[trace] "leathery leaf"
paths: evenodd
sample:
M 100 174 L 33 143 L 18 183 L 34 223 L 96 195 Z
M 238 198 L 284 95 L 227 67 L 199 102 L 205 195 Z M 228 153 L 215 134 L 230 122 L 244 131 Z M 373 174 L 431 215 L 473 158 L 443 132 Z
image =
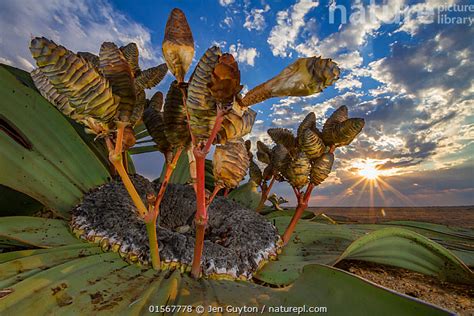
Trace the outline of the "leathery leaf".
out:
M 68 212 L 73 205 L 78 202 L 81 196 L 90 189 L 107 181 L 108 171 L 98 158 L 81 138 L 65 117 L 36 91 L 26 86 L 4 67 L 0 66 L 0 116 L 2 127 L 0 134 L 0 146 L 2 150 L 0 157 L 0 182 L 13 189 L 27 194 L 64 217 L 68 217 Z
M 83 256 L 61 263 L 47 265 L 41 270 L 35 269 L 35 264 L 28 265 L 32 270 L 24 271 L 16 282 L 11 278 L 7 293 L 1 300 L 0 314 L 22 314 L 34 312 L 41 315 L 52 314 L 77 315 L 82 314 L 114 314 L 141 315 L 160 308 L 159 306 L 174 308 L 174 313 L 178 314 L 195 313 L 198 306 L 204 306 L 204 315 L 211 315 L 210 307 L 217 309 L 222 313 L 239 313 L 238 308 L 247 308 L 246 314 L 267 313 L 277 313 L 279 308 L 292 306 L 301 312 L 305 309 L 316 307 L 318 311 L 326 311 L 332 314 L 347 314 L 356 315 L 379 314 L 385 311 L 401 315 L 413 314 L 420 315 L 449 315 L 448 312 L 417 300 L 385 289 L 338 269 L 322 265 L 309 265 L 304 268 L 300 277 L 290 286 L 282 288 L 272 288 L 249 282 L 205 279 L 195 280 L 177 270 L 173 271 L 156 271 L 126 264 L 116 253 L 94 253 L 91 247 Z M 18 259 L 27 264 L 30 257 L 26 255 Z M 38 255 L 33 254 L 30 259 L 35 261 Z
M 424 274 L 436 276 L 443 280 L 461 283 L 474 284 L 474 273 L 458 258 L 448 250 L 442 246 L 419 234 L 403 228 L 394 227 L 378 230 L 370 233 L 360 238 L 351 244 L 344 252 L 337 261 L 351 259 L 362 260 L 391 265 L 400 267 L 419 272 Z
M 25 246 L 30 246 L 42 248 L 48 248 L 77 243 L 81 243 L 81 241 L 72 236 L 66 222 L 62 220 L 41 218 L 37 217 L 17 216 L 10 217 L 0 217 L 0 239 L 10 240 Z
M 306 265 L 316 263 L 332 265 L 343 259 L 342 255 L 348 248 L 350 244 L 359 238 L 363 239 L 371 234 L 377 234 L 387 228 L 392 229 L 393 225 L 358 224 L 342 225 L 325 224 L 316 222 L 312 220 L 300 220 L 292 237 L 279 256 L 277 261 L 272 261 L 265 265 L 254 277 L 262 282 L 280 286 L 289 284 L 298 278 Z M 376 263 L 387 264 L 409 269 L 430 275 L 434 271 L 449 281 L 468 283 L 471 277 L 465 265 L 472 266 L 474 251 L 473 247 L 464 246 L 466 239 L 448 235 L 428 230 L 404 226 L 410 229 L 407 234 L 417 235 L 419 240 L 424 241 L 426 246 L 418 245 L 409 239 L 404 239 L 393 244 L 385 244 L 376 250 L 381 252 L 369 258 L 369 251 L 365 257 Z M 282 234 L 290 220 L 289 216 L 269 218 Z M 399 242 L 409 248 L 405 251 L 412 254 L 406 258 L 398 259 L 395 256 L 402 252 Z M 440 262 L 448 267 L 454 267 L 455 273 L 448 272 Z M 418 256 L 422 256 L 417 258 L 418 262 L 410 263 L 410 256 Z M 362 255 L 351 259 L 365 260 Z M 447 230 L 444 226 L 440 225 L 439 230 Z M 424 267 L 431 267 L 431 270 L 427 268 L 421 269 L 420 265 Z M 436 268 L 433 267 L 433 261 L 437 264 Z M 375 238 L 375 246 L 379 241 Z M 379 243 L 384 243 L 383 238 Z

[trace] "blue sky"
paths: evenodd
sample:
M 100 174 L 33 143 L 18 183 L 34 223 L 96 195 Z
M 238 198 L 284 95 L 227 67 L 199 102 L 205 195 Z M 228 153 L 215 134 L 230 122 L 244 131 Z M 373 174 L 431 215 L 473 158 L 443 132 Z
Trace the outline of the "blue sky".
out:
M 298 57 L 318 55 L 336 60 L 343 71 L 340 81 L 320 94 L 304 98 L 271 99 L 254 107 L 259 113 L 250 140 L 270 141 L 265 132 L 270 127 L 295 128 L 308 111 L 315 111 L 320 124 L 337 106 L 348 105 L 351 115 L 366 118 L 366 126 L 359 138 L 348 147 L 337 151 L 335 168 L 329 179 L 314 191 L 311 205 L 334 206 L 366 206 L 459 205 L 474 204 L 473 128 L 474 61 L 473 57 L 474 9 L 464 6 L 470 2 L 429 0 L 421 1 L 313 1 L 309 0 L 267 1 L 210 0 L 206 1 L 91 1 L 85 0 L 69 1 L 47 0 L 43 1 L 3 0 L 0 4 L 0 62 L 31 70 L 34 64 L 27 47 L 31 35 L 48 37 L 74 51 L 88 51 L 97 53 L 102 41 L 113 41 L 120 44 L 135 41 L 140 47 L 142 68 L 162 63 L 160 46 L 167 17 L 172 8 L 179 7 L 186 13 L 196 41 L 196 60 L 210 45 L 217 44 L 234 55 L 239 63 L 245 89 L 249 89 L 273 76 Z M 161 171 L 162 158 L 157 153 L 135 156 L 137 169 L 152 179 Z M 359 170 L 376 165 L 381 175 L 376 182 L 361 181 Z M 286 183 L 276 184 L 275 192 L 294 202 L 293 193 Z M 170 74 L 157 88 L 164 92 L 172 79 Z

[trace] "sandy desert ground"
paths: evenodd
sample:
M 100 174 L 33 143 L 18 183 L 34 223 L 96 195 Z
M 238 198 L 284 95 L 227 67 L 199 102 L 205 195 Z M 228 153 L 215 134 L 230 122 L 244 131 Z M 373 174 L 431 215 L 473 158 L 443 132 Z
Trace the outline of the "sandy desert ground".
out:
M 408 220 L 429 222 L 451 226 L 456 226 L 474 229 L 474 206 L 457 206 L 453 207 L 372 207 L 310 207 L 308 210 L 318 213 L 324 213 L 335 219 L 346 220 L 363 223 L 377 223 L 386 221 L 401 220 Z

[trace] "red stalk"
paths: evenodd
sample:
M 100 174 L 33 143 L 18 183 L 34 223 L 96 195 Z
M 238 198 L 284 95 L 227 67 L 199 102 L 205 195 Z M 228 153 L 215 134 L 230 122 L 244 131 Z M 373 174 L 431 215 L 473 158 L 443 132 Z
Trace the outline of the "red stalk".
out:
M 207 154 L 209 151 L 215 138 L 221 127 L 222 123 L 224 119 L 224 114 L 221 110 L 217 110 L 217 115 L 214 126 L 208 139 L 202 151 Z
M 178 148 L 175 154 L 171 163 L 167 164 L 164 178 L 156 199 L 155 201 L 154 208 L 154 214 L 155 212 L 157 217 L 159 213 L 159 207 L 163 198 L 170 178 L 176 166 L 176 164 L 182 152 L 183 148 L 184 147 L 179 147 L 181 148 Z
M 214 188 L 213 192 L 209 199 L 207 203 L 207 207 L 208 206 L 211 204 L 215 197 L 222 188 L 221 186 L 216 185 Z M 229 189 L 226 189 L 226 193 L 228 190 Z
M 205 228 L 207 223 L 208 218 L 207 213 L 205 191 L 205 179 L 204 175 L 205 171 L 205 153 L 195 147 L 194 154 L 196 161 L 197 180 L 196 187 L 197 187 L 196 194 L 196 199 L 197 209 L 195 217 L 196 231 L 196 239 L 191 273 L 194 278 L 199 278 L 200 274 L 200 264 L 204 243 Z
M 229 193 L 230 189 L 229 191 L 229 188 L 226 188 L 224 192 L 224 197 L 227 197 Z
M 286 245 L 290 239 L 291 236 L 295 229 L 297 223 L 301 217 L 304 211 L 308 206 L 308 202 L 311 195 L 312 189 L 313 191 L 314 186 L 311 182 L 308 186 L 306 191 L 304 195 L 300 193 L 295 189 L 294 188 L 296 197 L 297 195 L 298 203 L 296 210 L 295 208 L 295 213 L 292 218 L 283 236 L 282 237 L 284 246 L 285 245 Z
M 200 274 L 200 264 L 204 243 L 205 229 L 208 217 L 207 212 L 205 188 L 205 158 L 212 144 L 214 139 L 221 127 L 222 122 L 224 118 L 224 112 L 218 108 L 216 120 L 210 135 L 204 146 L 195 146 L 193 150 L 196 162 L 196 196 L 197 210 L 195 218 L 196 230 L 196 239 L 191 274 L 194 278 L 199 278 Z
M 256 209 L 257 212 L 260 212 L 263 208 L 273 185 L 275 180 L 275 177 L 272 177 L 271 181 L 268 187 L 263 186 L 262 189 L 262 195 L 259 204 Z

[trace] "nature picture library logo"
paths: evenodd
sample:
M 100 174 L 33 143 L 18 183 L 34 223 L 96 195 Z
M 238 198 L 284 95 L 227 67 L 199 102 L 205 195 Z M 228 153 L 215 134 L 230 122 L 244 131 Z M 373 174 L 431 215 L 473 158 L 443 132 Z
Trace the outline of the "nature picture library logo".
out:
M 442 24 L 464 24 L 472 27 L 474 20 L 474 4 L 451 4 L 433 5 L 426 3 L 421 3 L 409 6 L 402 5 L 396 1 L 388 2 L 384 4 L 376 4 L 375 0 L 370 0 L 369 4 L 365 4 L 361 2 L 354 3 L 349 6 L 338 4 L 333 0 L 329 6 L 329 23 L 334 24 L 337 16 L 340 17 L 340 24 L 348 24 L 376 23 L 383 20 L 386 23 L 400 23 L 403 16 L 407 17 L 411 20 L 416 20 L 420 24 L 429 24 L 433 23 Z

